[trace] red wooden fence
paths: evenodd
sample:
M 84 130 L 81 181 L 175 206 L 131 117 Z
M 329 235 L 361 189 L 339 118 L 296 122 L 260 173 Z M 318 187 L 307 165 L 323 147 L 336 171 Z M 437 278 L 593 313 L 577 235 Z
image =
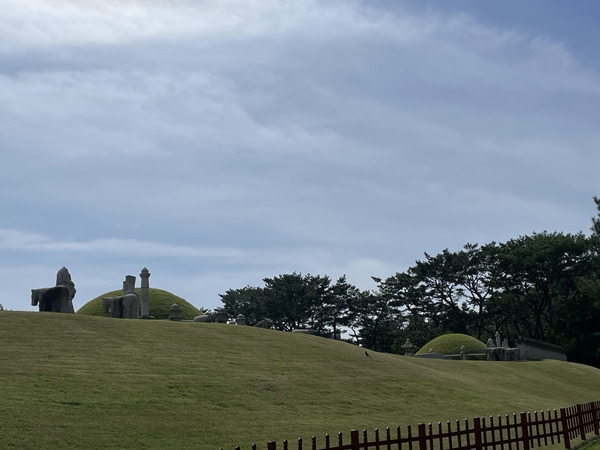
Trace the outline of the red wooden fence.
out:
M 598 435 L 600 426 L 600 400 L 551 411 L 518 414 L 485 418 L 475 418 L 469 421 L 432 425 L 419 424 L 415 433 L 411 426 L 407 426 L 404 434 L 399 426 L 394 431 L 387 427 L 382 434 L 377 428 L 370 437 L 365 429 L 362 433 L 353 429 L 346 440 L 341 431 L 333 440 L 326 434 L 324 445 L 317 445 L 316 436 L 306 446 L 300 438 L 296 444 L 296 450 L 358 450 L 365 449 L 388 450 L 530 450 L 540 447 L 562 443 L 565 449 L 570 449 L 572 439 L 579 438 L 585 440 L 588 435 L 593 434 Z M 286 439 L 279 448 L 276 442 L 267 442 L 267 450 L 294 450 Z M 258 450 L 255 443 L 251 450 Z

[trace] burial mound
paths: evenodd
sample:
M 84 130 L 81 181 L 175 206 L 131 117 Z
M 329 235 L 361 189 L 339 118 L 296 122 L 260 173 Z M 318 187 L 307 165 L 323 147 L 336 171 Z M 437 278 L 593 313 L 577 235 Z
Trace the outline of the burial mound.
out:
M 155 288 L 149 288 L 149 313 L 156 319 L 169 319 L 171 305 L 175 303 L 180 306 L 182 319 L 191 320 L 195 317 L 202 314 L 200 310 L 184 299 L 173 294 L 167 291 Z M 107 317 L 107 314 L 103 312 L 102 303 L 102 298 L 107 297 L 114 297 L 123 295 L 123 290 L 116 290 L 107 292 L 91 300 L 77 310 L 77 314 Z M 141 298 L 141 288 L 136 288 L 139 297 Z

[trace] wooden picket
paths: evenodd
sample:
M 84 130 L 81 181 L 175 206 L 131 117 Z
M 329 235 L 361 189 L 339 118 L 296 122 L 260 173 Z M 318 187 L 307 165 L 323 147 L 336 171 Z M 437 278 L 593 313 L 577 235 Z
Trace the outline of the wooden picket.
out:
M 362 434 L 357 430 L 352 430 L 348 439 L 340 432 L 334 440 L 326 434 L 324 446 L 318 446 L 316 437 L 312 436 L 310 450 L 366 450 L 370 449 L 381 450 L 531 450 L 545 446 L 563 443 L 565 449 L 570 449 L 572 441 L 577 438 L 584 440 L 591 434 L 600 435 L 600 400 L 551 411 L 517 414 L 485 418 L 477 417 L 470 421 L 441 424 L 419 424 L 415 435 L 411 426 L 406 426 L 406 434 L 402 433 L 401 427 L 396 427 L 393 433 L 389 427 L 382 434 L 379 429 L 375 429 L 372 438 L 365 429 Z M 278 450 L 277 442 L 267 442 L 267 450 Z M 291 450 L 286 439 L 278 449 Z M 303 440 L 298 438 L 296 450 L 303 450 Z M 258 450 L 255 443 L 251 450 Z M 235 450 L 241 450 L 239 446 Z

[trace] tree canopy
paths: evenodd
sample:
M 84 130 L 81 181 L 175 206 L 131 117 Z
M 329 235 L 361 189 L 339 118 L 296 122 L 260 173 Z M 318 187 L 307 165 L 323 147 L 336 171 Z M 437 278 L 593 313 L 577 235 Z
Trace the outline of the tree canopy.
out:
M 593 197 L 599 214 L 592 219 L 591 234 L 577 233 L 541 232 L 515 238 L 503 243 L 492 242 L 484 245 L 468 243 L 458 251 L 444 250 L 436 255 L 427 254 L 406 270 L 384 279 L 372 277 L 378 287 L 372 291 L 363 291 L 348 283 L 344 275 L 334 283 L 328 276 L 292 273 L 264 279 L 264 287 L 247 287 L 228 291 L 220 296 L 230 316 L 245 315 L 248 323 L 253 324 L 266 317 L 273 319 L 275 329 L 289 331 L 300 328 L 312 328 L 320 336 L 337 335 L 341 329 L 349 330 L 351 340 L 373 350 L 387 352 L 402 353 L 402 344 L 409 338 L 417 347 L 445 333 L 463 333 L 484 342 L 498 331 L 511 342 L 522 336 L 564 346 L 570 360 L 600 367 L 600 198 Z

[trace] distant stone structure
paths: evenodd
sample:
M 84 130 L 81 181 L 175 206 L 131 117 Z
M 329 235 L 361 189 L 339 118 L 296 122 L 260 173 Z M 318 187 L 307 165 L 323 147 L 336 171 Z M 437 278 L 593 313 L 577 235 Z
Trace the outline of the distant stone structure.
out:
M 123 295 L 116 297 L 107 297 L 102 299 L 103 311 L 113 318 L 139 318 L 139 303 L 138 296 L 135 290 L 135 281 L 136 277 L 131 275 L 127 275 L 123 284 Z
M 140 273 L 141 287 L 141 318 L 144 319 L 150 318 L 149 309 L 149 278 L 151 274 L 145 266 Z
M 176 303 L 171 306 L 170 311 L 169 320 L 174 321 L 180 321 L 182 320 L 181 311 L 181 307 L 177 304 Z
M 57 279 L 55 287 L 48 288 L 32 289 L 31 306 L 39 306 L 39 311 L 44 311 L 66 313 L 74 313 L 74 308 L 72 302 L 76 292 L 75 287 L 67 268 L 63 266 L 57 273 Z
M 488 339 L 485 351 L 486 356 L 486 360 L 493 361 L 516 361 L 520 359 L 520 350 L 517 348 L 510 348 L 507 339 L 502 340 L 498 330 L 494 335 L 494 340 L 491 338 Z
M 519 355 L 520 359 L 524 360 L 553 359 L 567 362 L 566 351 L 563 347 L 529 338 L 519 337 L 517 341 L 517 348 L 520 354 Z
M 227 323 L 228 318 L 228 314 L 225 308 L 221 307 L 215 309 L 213 313 L 210 313 L 197 316 L 192 320 L 195 322 L 208 322 Z M 244 325 L 245 323 L 245 317 L 244 319 Z M 238 318 L 239 320 L 239 315 Z
M 273 324 L 273 320 L 269 319 L 270 318 L 265 318 L 257 323 L 255 326 L 256 327 L 264 328 L 268 329 L 272 328 Z
M 69 299 L 69 292 L 67 287 L 60 285 L 62 286 L 57 286 L 48 288 L 32 289 L 31 302 L 31 306 L 38 306 L 40 312 L 74 313 L 74 309 L 72 303 Z
M 244 315 L 243 314 L 239 314 L 236 319 L 236 324 L 241 326 L 245 326 L 246 324 L 246 319 Z
M 402 347 L 404 350 L 404 355 L 407 356 L 414 356 L 414 344 L 407 338 L 406 342 L 402 345 Z
M 75 285 L 71 278 L 71 276 L 67 268 L 63 266 L 57 273 L 56 286 L 64 286 L 68 288 L 69 294 L 69 301 L 72 301 L 76 293 Z

